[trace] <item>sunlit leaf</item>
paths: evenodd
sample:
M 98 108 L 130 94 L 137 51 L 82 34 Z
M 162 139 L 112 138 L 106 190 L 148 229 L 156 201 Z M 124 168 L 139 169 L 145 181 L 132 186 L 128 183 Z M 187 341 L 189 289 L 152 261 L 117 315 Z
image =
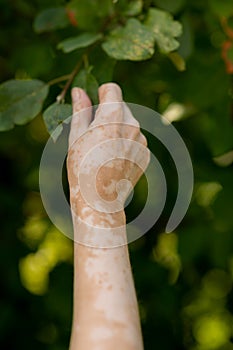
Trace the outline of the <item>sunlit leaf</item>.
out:
M 176 50 L 179 46 L 179 42 L 175 38 L 181 35 L 182 31 L 182 27 L 179 21 L 174 21 L 171 15 L 167 12 L 157 9 L 150 8 L 145 24 L 149 30 L 150 29 L 154 36 L 154 38 L 159 48 L 162 52 L 167 53 Z
M 62 131 L 63 127 L 62 126 L 62 122 L 64 121 L 72 115 L 72 106 L 68 104 L 65 104 L 55 103 L 51 105 L 43 112 L 43 117 L 46 127 L 48 131 L 51 135 L 55 142 Z
M 186 65 L 185 61 L 181 55 L 180 55 L 176 52 L 171 52 L 170 54 L 169 52 L 169 57 L 172 62 L 179 72 L 180 71 L 185 71 L 186 67 Z
M 44 32 L 50 31 L 63 28 L 68 26 L 70 24 L 66 11 L 67 10 L 63 7 L 58 7 L 56 8 L 50 8 L 43 11 L 39 13 L 35 19 L 33 26 L 34 26 L 34 30 L 39 33 Z
M 154 249 L 153 252 L 153 256 L 156 262 L 157 262 L 166 268 L 170 270 L 170 282 L 173 283 L 176 281 L 179 275 L 181 268 L 181 263 L 180 258 L 177 251 L 178 241 L 176 234 L 172 233 L 168 235 L 166 234 L 162 234 L 159 236 L 157 245 Z
M 128 60 L 137 61 L 149 59 L 154 53 L 154 35 L 142 24 L 136 19 L 129 19 L 125 27 L 120 27 L 111 32 L 109 36 L 106 41 L 102 45 L 103 48 L 108 55 L 118 60 Z
M 47 96 L 49 89 L 48 85 L 43 82 L 39 80 L 9 80 L 0 85 L 0 131 L 8 130 L 14 127 L 14 124 L 21 125 L 26 123 L 36 117 L 41 110 L 45 99 Z
M 91 33 L 84 33 L 78 36 L 66 39 L 59 43 L 57 47 L 62 50 L 66 53 L 68 53 L 75 50 L 80 48 L 84 48 L 89 46 L 102 38 L 102 36 L 101 34 Z
M 225 316 L 223 312 L 219 314 L 211 312 L 213 313 L 205 314 L 196 320 L 193 326 L 193 332 L 194 336 L 199 344 L 205 349 L 220 349 L 224 345 L 225 345 L 228 340 L 230 340 L 231 334 L 231 324 L 229 319 Z
M 125 10 L 123 12 L 124 15 L 129 16 L 135 16 L 141 13 L 143 6 L 143 1 L 141 0 L 132 0 L 134 1 L 127 2 L 127 6 Z

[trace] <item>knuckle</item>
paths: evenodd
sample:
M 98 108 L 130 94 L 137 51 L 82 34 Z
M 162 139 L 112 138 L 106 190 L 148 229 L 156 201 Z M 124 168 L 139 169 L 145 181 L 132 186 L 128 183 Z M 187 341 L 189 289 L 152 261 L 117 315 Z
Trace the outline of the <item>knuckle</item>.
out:
M 142 145 L 147 146 L 147 140 L 145 136 L 141 133 L 140 134 L 140 142 Z

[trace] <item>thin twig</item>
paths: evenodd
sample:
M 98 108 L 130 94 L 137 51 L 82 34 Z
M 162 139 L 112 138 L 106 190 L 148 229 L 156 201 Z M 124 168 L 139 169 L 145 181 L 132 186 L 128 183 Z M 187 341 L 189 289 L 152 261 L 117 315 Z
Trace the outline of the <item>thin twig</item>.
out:
M 66 74 L 68 75 L 64 75 L 51 80 L 47 83 L 49 86 L 55 85 L 56 84 L 60 82 L 68 80 L 70 78 L 71 74 Z
M 77 64 L 74 69 L 69 76 L 68 80 L 65 85 L 61 93 L 57 97 L 57 102 L 61 102 L 64 101 L 66 94 L 75 77 L 80 69 L 80 68 L 82 64 L 82 60 L 79 60 Z

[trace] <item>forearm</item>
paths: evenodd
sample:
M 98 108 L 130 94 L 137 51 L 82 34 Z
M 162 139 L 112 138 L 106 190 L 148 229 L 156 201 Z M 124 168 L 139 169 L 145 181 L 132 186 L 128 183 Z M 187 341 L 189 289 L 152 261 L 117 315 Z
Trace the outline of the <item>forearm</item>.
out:
M 125 227 L 125 215 L 123 210 L 130 188 L 136 184 L 149 162 L 149 151 L 146 147 L 147 143 L 145 137 L 141 134 L 139 124 L 123 101 L 120 87 L 113 83 L 109 83 L 101 86 L 98 91 L 100 104 L 93 118 L 93 111 L 90 99 L 83 90 L 76 88 L 72 90 L 73 115 L 69 140 L 69 149 L 67 163 L 74 231 L 74 306 L 73 325 L 70 350 L 139 350 L 143 349 L 137 302 L 129 258 Z
M 107 248 L 89 247 L 76 242 L 74 246 L 74 305 L 73 326 L 70 350 L 112 350 L 116 349 L 129 350 L 139 350 L 143 349 L 137 302 L 129 258 L 127 245 Z M 120 213 L 111 220 L 113 227 L 108 227 L 107 234 L 109 235 L 108 239 L 111 241 L 116 233 L 114 230 L 117 224 L 121 227 L 116 234 L 122 236 L 123 241 L 126 241 L 125 222 L 124 214 Z M 90 233 L 89 227 L 82 224 L 81 227 L 83 236 Z M 74 226 L 75 235 L 79 233 L 80 227 L 78 223 L 74 221 Z M 103 224 L 102 216 L 99 220 Z M 98 216 L 95 216 L 95 220 L 98 221 Z

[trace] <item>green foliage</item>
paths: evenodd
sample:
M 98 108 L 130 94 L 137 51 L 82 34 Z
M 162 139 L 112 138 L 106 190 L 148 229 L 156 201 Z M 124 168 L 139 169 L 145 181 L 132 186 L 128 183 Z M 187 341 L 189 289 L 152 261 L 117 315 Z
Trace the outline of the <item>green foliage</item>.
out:
M 67 27 L 69 23 L 65 8 L 61 7 L 56 7 L 58 8 L 50 8 L 43 11 L 36 16 L 34 23 L 34 29 L 37 33 L 48 32 L 50 31 Z
M 148 15 L 145 25 L 153 32 L 156 43 L 157 42 L 158 46 L 162 52 L 167 53 L 176 50 L 179 46 L 179 42 L 174 38 L 181 35 L 182 31 L 182 27 L 180 23 L 176 21 L 173 21 L 172 16 L 168 13 L 161 10 L 155 9 L 150 9 Z
M 43 103 L 48 93 L 48 86 L 41 81 L 37 80 L 10 80 L 0 85 L 0 130 L 8 130 L 13 128 L 14 124 L 21 125 L 26 123 L 38 115 L 42 108 Z
M 82 30 L 86 30 L 93 31 L 100 29 L 102 22 L 104 18 L 111 15 L 113 11 L 114 6 L 112 0 L 73 0 L 69 2 L 67 7 L 69 11 L 72 11 L 77 21 L 78 28 Z
M 92 1 L 94 0 L 72 0 L 64 7 L 59 6 L 43 9 L 35 18 L 33 26 L 36 33 L 49 32 L 69 27 L 69 31 L 76 32 L 76 35 L 69 36 L 59 41 L 56 45 L 58 49 L 62 50 L 65 54 L 77 52 L 78 62 L 78 70 L 75 68 L 71 74 L 72 78 L 64 93 L 64 98 L 70 86 L 78 85 L 86 90 L 90 95 L 94 103 L 98 102 L 96 89 L 101 82 L 111 81 L 113 76 L 114 60 L 118 60 L 141 61 L 151 59 L 155 52 L 154 46 L 156 42 L 162 53 L 170 53 L 179 47 L 179 43 L 175 38 L 181 35 L 181 24 L 173 19 L 169 13 L 155 8 L 149 8 L 145 15 L 142 0 L 130 1 L 120 0 L 115 2 L 110 0 Z M 24 115 L 15 117 L 15 123 L 22 124 L 27 122 L 37 115 L 41 110 L 43 106 L 32 103 L 30 108 L 30 100 L 27 106 L 28 112 L 27 114 L 23 108 L 22 112 Z M 59 115 L 58 119 L 54 113 L 54 120 L 51 119 L 51 113 L 57 105 L 53 101 L 51 109 L 47 109 L 45 113 L 46 126 L 49 133 L 64 119 Z M 102 60 L 92 63 L 93 70 L 88 65 L 94 51 L 97 47 L 104 51 L 112 60 L 105 58 L 106 64 L 103 66 Z M 185 70 L 185 65 L 181 56 L 174 52 L 170 58 L 179 71 Z M 4 130 L 13 126 L 13 114 L 5 123 L 1 123 L 4 117 L 0 119 L 0 129 Z M 53 84 L 59 82 L 59 78 L 48 82 Z M 39 68 L 30 69 L 31 72 L 40 72 Z M 37 51 L 37 47 L 35 47 L 35 52 L 40 55 L 41 50 Z M 91 70 L 96 73 L 97 79 L 91 72 Z M 85 65 L 85 69 L 83 71 L 82 60 Z M 10 108 L 11 101 L 9 99 L 8 108 Z M 71 31 L 72 26 L 78 28 Z M 26 62 L 27 58 L 21 58 Z M 27 65 L 32 66 L 31 61 Z M 41 102 L 46 98 L 46 94 Z M 146 16 L 145 23 L 143 22 Z
M 143 8 L 143 1 L 141 0 L 135 0 L 127 2 L 126 1 L 126 5 L 124 11 L 123 9 L 123 14 L 127 16 L 136 16 L 140 14 Z
M 85 90 L 91 99 L 94 104 L 97 104 L 98 102 L 98 83 L 94 76 L 91 74 L 92 67 L 87 68 L 89 69 L 84 69 L 80 71 L 76 77 L 73 82 L 73 87 L 77 86 Z
M 160 8 L 166 11 L 168 11 L 172 13 L 176 13 L 184 6 L 185 2 L 185 0 L 175 0 L 177 1 L 171 0 L 153 0 L 153 3 Z
M 109 36 L 106 41 L 102 45 L 103 48 L 108 55 L 118 60 L 127 60 L 138 61 L 145 60 L 151 57 L 154 53 L 154 38 L 147 28 L 136 19 L 129 19 L 127 22 L 125 27 L 116 28 Z
M 220 16 L 229 17 L 233 15 L 233 10 L 232 1 L 230 0 L 211 0 L 210 3 L 211 10 L 215 12 L 216 15 Z
M 72 116 L 72 106 L 68 104 L 64 104 L 56 102 L 48 107 L 43 113 L 43 117 L 46 127 L 48 131 L 51 135 L 54 141 L 56 141 L 61 132 L 63 128 L 62 126 L 62 122 Z
M 66 39 L 58 44 L 58 49 L 61 49 L 66 53 L 72 52 L 74 50 L 87 47 L 94 43 L 103 37 L 102 36 L 101 34 L 89 33 L 83 33 L 76 37 L 73 37 Z

